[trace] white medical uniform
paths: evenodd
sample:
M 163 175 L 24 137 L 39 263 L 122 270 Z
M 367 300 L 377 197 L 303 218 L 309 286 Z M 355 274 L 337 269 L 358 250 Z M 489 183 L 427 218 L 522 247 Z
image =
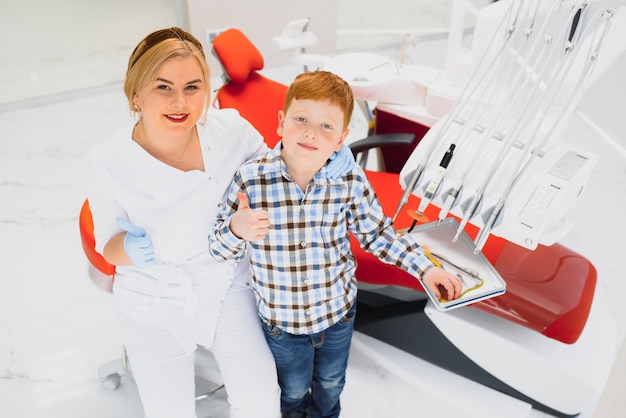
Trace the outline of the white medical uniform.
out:
M 279 417 L 279 392 L 273 360 L 261 331 L 251 288 L 249 260 L 236 264 L 218 263 L 208 252 L 208 237 L 234 173 L 243 162 L 267 150 L 260 134 L 234 110 L 210 109 L 205 126 L 197 125 L 205 170 L 181 171 L 154 158 L 131 139 L 133 126 L 129 126 L 92 151 L 89 168 L 88 197 L 95 226 L 96 250 L 101 253 L 109 239 L 123 230 L 115 223 L 118 216 L 128 218 L 132 223 L 145 229 L 153 240 L 156 262 L 144 269 L 117 266 L 113 290 L 123 336 L 147 418 L 195 418 L 193 355 L 197 343 L 212 350 L 218 363 L 231 402 L 231 417 Z

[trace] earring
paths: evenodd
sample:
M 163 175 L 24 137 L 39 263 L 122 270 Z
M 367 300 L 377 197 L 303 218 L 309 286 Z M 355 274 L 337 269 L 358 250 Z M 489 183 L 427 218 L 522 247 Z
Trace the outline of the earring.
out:
M 141 110 L 139 105 L 138 104 L 134 104 L 134 111 L 136 112 L 140 112 Z

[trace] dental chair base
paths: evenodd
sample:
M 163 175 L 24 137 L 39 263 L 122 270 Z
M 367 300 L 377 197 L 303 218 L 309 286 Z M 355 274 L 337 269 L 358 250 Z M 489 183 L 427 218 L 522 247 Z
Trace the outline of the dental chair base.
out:
M 555 417 L 574 417 L 596 403 L 608 378 L 619 343 L 616 323 L 602 306 L 593 305 L 585 329 L 575 344 L 565 344 L 507 320 L 470 307 L 465 307 L 449 312 L 440 312 L 427 300 L 422 292 L 401 287 L 368 285 L 360 283 L 355 330 L 415 356 L 417 361 L 425 361 L 528 404 L 533 408 Z M 380 352 L 386 362 L 398 360 L 398 356 L 386 355 Z M 399 369 L 409 367 L 404 357 L 398 365 Z
M 503 295 L 450 312 L 440 312 L 426 302 L 427 296 L 415 278 L 401 270 L 384 264 L 353 242 L 352 249 L 358 261 L 357 276 L 359 283 L 358 310 L 356 330 L 389 346 L 406 352 L 416 360 L 426 361 L 528 405 L 557 417 L 574 417 L 596 401 L 606 382 L 617 350 L 617 326 L 594 297 L 597 284 L 597 274 L 593 265 L 583 256 L 559 244 L 540 246 L 534 251 L 492 236 L 482 251 L 507 283 L 507 292 Z M 395 208 L 388 206 L 388 202 L 399 202 L 402 191 L 389 186 L 398 179 L 391 173 L 379 173 L 370 179 L 374 188 L 380 196 L 385 212 L 391 216 Z M 395 221 L 396 227 L 401 231 L 412 223 L 404 209 Z M 385 351 L 378 354 L 381 363 L 397 361 L 399 357 Z M 467 414 L 468 417 L 513 417 L 509 412 L 498 415 Z M 416 208 L 420 200 L 411 195 L 405 207 Z M 430 207 L 425 214 L 431 219 L 436 219 L 437 211 Z M 396 370 L 408 370 L 405 362 L 397 365 Z M 472 236 L 477 232 L 468 225 Z

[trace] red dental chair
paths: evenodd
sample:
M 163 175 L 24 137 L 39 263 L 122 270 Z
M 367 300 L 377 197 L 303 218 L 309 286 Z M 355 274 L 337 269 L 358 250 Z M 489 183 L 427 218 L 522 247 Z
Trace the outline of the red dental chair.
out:
M 357 241 L 351 237 L 351 248 L 358 262 L 356 274 L 359 282 L 359 314 L 355 323 L 356 330 L 481 384 L 531 404 L 536 409 L 561 417 L 575 416 L 567 408 L 586 396 L 571 396 L 566 407 L 558 400 L 560 392 L 551 389 L 539 394 L 527 385 L 538 387 L 537 383 L 561 379 L 563 371 L 556 366 L 545 367 L 541 373 L 526 380 L 504 376 L 500 372 L 513 362 L 532 365 L 542 355 L 556 349 L 569 352 L 569 346 L 581 352 L 587 349 L 590 338 L 582 338 L 584 344 L 576 344 L 584 330 L 591 310 L 597 278 L 594 266 L 584 257 L 559 244 L 538 247 L 534 252 L 497 237 L 491 235 L 481 251 L 508 284 L 505 294 L 435 318 L 435 312 L 430 311 L 422 287 L 415 278 L 394 266 L 387 265 L 361 249 Z M 271 148 L 278 140 L 276 133 L 277 113 L 282 107 L 286 87 L 257 73 L 263 68 L 263 59 L 257 48 L 238 29 L 230 29 L 214 38 L 213 52 L 222 65 L 224 84 L 217 93 L 216 100 L 221 108 L 234 107 L 259 130 Z M 365 171 L 387 215 L 393 216 L 403 193 L 398 173 Z M 379 135 L 350 144 L 355 156 L 377 147 L 395 147 L 403 151 L 393 153 L 409 157 L 414 135 L 394 137 Z M 463 337 L 471 334 L 470 328 L 477 324 L 495 336 L 488 342 L 481 342 L 480 354 L 489 353 L 500 360 L 486 364 L 480 362 L 464 344 Z M 405 211 L 419 207 L 419 198 L 411 196 L 395 221 L 396 230 L 409 228 L 413 220 Z M 585 386 L 584 379 L 570 378 L 571 394 Z M 496 330 L 511 329 L 511 340 L 501 341 Z M 437 208 L 431 205 L 425 213 L 429 219 L 437 219 Z M 465 231 L 473 240 L 478 230 L 469 223 Z M 463 317 L 477 318 L 481 321 L 464 326 Z M 498 351 L 516 343 L 515 354 Z M 536 357 L 534 352 L 526 347 L 540 348 Z M 402 167 L 406 161 L 401 161 L 397 166 Z
M 218 90 L 216 98 L 219 102 L 219 108 L 236 108 L 243 117 L 252 123 L 263 136 L 268 147 L 273 148 L 280 139 L 277 132 L 278 109 L 282 109 L 287 89 L 286 85 L 277 82 L 262 75 L 258 71 L 264 68 L 264 60 L 257 48 L 237 29 L 228 29 L 217 36 L 213 42 L 213 53 L 219 60 L 223 68 L 224 85 Z
M 548 247 L 541 246 L 533 252 L 497 237 L 491 235 L 482 251 L 507 283 L 507 292 L 502 296 L 474 304 L 474 308 L 488 312 L 539 332 L 548 337 L 570 344 L 577 340 L 584 327 L 592 303 L 596 281 L 596 270 L 587 259 L 559 244 Z M 235 108 L 259 130 L 266 139 L 268 146 L 272 147 L 278 140 L 276 133 L 277 111 L 282 108 L 284 97 L 287 87 L 258 73 L 264 64 L 261 54 L 248 38 L 238 29 L 228 29 L 215 38 L 212 51 L 223 67 L 225 84 L 216 92 L 220 108 L 230 107 Z M 357 277 L 360 282 L 381 285 L 393 285 L 422 290 L 420 285 L 412 276 L 397 268 L 383 263 L 360 248 L 356 240 L 352 239 L 352 249 L 358 261 Z M 369 179 L 380 200 L 387 215 L 393 216 L 403 192 L 396 173 L 366 171 Z M 367 138 L 350 145 L 356 154 L 379 146 L 407 147 L 406 157 L 408 158 L 410 141 L 407 137 L 395 141 L 386 134 Z M 396 230 L 410 227 L 412 220 L 403 209 L 395 221 Z M 417 208 L 420 199 L 412 195 L 404 208 Z M 478 229 L 469 224 L 465 230 L 473 240 Z M 436 208 L 431 206 L 427 216 L 431 219 L 437 219 Z M 549 307 L 544 305 L 546 300 L 550 300 Z

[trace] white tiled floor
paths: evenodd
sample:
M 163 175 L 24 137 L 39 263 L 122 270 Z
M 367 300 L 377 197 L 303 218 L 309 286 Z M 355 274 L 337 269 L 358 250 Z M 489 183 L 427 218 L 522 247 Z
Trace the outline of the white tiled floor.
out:
M 101 386 L 97 376 L 97 367 L 120 356 L 121 343 L 110 295 L 99 289 L 89 280 L 79 238 L 77 216 L 85 195 L 86 156 L 89 150 L 129 120 L 120 85 L 112 85 L 92 91 L 0 108 L 0 310 L 0 416 L 8 418 L 137 418 L 143 416 L 134 386 L 125 377 L 119 390 L 109 391 Z M 623 207 L 626 203 L 626 158 L 623 151 L 624 137 L 615 138 L 623 144 L 614 146 L 576 114 L 568 130 L 569 140 L 600 155 L 601 161 L 592 176 L 582 202 L 572 213 L 578 226 L 561 242 L 590 259 L 598 270 L 599 279 L 596 300 L 620 326 L 613 330 L 621 341 L 626 323 L 626 308 L 623 303 L 626 285 L 621 265 L 624 249 Z M 360 335 L 355 338 L 343 400 L 345 418 L 448 417 L 462 418 L 477 415 L 463 414 L 453 405 L 442 405 L 371 354 L 367 339 Z M 626 350 L 623 345 L 616 357 L 612 372 L 599 403 L 581 412 L 580 418 L 616 418 L 624 416 L 626 409 Z M 224 396 L 222 392 L 197 404 L 199 417 L 228 417 Z M 584 104 L 597 113 L 617 117 L 623 107 L 602 109 L 603 101 Z M 382 348 L 378 354 L 399 355 L 392 349 Z M 533 410 L 527 417 L 540 418 L 546 415 Z M 623 87 L 623 80 L 618 78 L 612 81 Z

